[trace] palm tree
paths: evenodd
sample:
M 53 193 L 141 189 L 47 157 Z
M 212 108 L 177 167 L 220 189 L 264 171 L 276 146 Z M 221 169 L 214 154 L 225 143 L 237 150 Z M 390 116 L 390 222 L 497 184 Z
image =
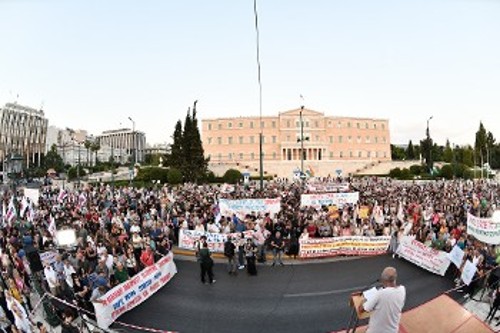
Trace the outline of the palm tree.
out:
M 95 160 L 94 167 L 97 163 L 97 153 L 101 148 L 100 144 L 97 140 L 96 142 L 92 143 L 90 148 L 95 154 Z
M 92 142 L 90 140 L 86 139 L 84 142 L 84 146 L 87 151 L 87 157 L 86 161 L 87 166 L 90 166 L 90 160 L 89 156 L 90 150 L 92 146 Z

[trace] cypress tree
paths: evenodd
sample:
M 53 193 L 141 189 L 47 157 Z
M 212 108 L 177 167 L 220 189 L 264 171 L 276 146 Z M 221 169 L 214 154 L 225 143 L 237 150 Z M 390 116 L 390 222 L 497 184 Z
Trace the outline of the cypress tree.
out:
M 182 124 L 180 120 L 178 120 L 175 126 L 173 137 L 173 143 L 171 147 L 171 151 L 169 156 L 167 160 L 168 160 L 168 165 L 173 168 L 179 169 L 179 170 L 183 167 L 184 163 L 183 146 L 182 148 L 183 136 Z
M 191 121 L 191 129 L 192 133 L 191 142 L 191 158 L 193 170 L 193 181 L 196 182 L 202 179 L 207 174 L 208 168 L 208 159 L 205 159 L 204 155 L 204 151 L 199 130 L 197 117 L 196 108 L 197 101 L 195 101 L 193 107 L 193 111 Z
M 415 154 L 413 145 L 412 140 L 410 140 L 408 145 L 406 155 L 408 160 L 414 160 L 415 158 Z
M 193 170 L 194 166 L 192 158 L 192 150 L 191 148 L 193 140 L 193 133 L 192 120 L 190 111 L 189 107 L 185 118 L 183 135 L 181 144 L 182 146 L 183 158 L 184 162 L 181 169 L 185 181 L 189 182 L 194 181 Z

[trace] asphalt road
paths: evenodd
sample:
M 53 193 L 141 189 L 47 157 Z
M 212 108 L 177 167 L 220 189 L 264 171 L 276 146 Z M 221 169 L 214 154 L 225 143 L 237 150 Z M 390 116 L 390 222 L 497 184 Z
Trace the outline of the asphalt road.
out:
M 336 262 L 301 265 L 290 265 L 282 267 L 258 266 L 258 276 L 248 276 L 244 270 L 236 277 L 228 275 L 223 264 L 216 264 L 214 270 L 217 282 L 211 286 L 200 283 L 198 263 L 177 260 L 178 273 L 172 281 L 141 305 L 120 317 L 120 321 L 142 326 L 185 333 L 198 332 L 329 332 L 345 328 L 349 317 L 348 297 L 351 292 L 362 289 L 378 278 L 383 268 L 390 265 L 398 268 L 399 282 L 406 286 L 407 292 L 406 310 L 413 308 L 435 297 L 454 286 L 450 280 L 427 272 L 402 259 L 395 259 L 387 255 L 375 257 Z

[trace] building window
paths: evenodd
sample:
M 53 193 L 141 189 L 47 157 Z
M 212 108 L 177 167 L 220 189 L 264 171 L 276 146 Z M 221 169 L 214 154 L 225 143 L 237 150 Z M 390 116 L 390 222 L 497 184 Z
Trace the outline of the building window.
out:
M 239 138 L 239 144 L 243 144 L 244 142 L 244 138 L 245 137 L 241 136 Z
M 212 144 L 212 139 L 210 136 L 208 139 L 208 144 Z
M 262 121 L 260 123 L 261 128 L 264 128 L 265 127 L 265 123 L 266 122 Z
M 333 136 L 329 136 L 329 142 L 332 143 L 333 143 Z
M 290 128 L 291 126 L 291 121 L 289 120 L 287 120 L 287 128 Z
M 291 160 L 292 158 L 291 150 L 289 149 L 287 149 L 287 160 Z
M 286 139 L 287 137 L 287 140 L 285 141 L 290 142 L 290 135 L 287 135 Z
M 222 159 L 222 155 L 220 152 L 218 155 L 218 160 L 221 161 Z
M 212 125 L 210 122 L 208 125 L 208 130 L 212 130 Z
M 252 136 L 248 137 L 250 138 L 250 143 L 253 144 L 254 142 L 254 137 Z
M 343 151 L 340 151 L 339 153 L 339 157 L 342 158 L 343 158 Z
M 317 134 L 315 137 L 316 142 L 319 142 L 320 140 L 320 138 Z
M 387 152 L 384 152 L 384 158 L 388 157 L 387 156 Z
M 300 121 L 296 121 L 296 127 L 299 128 L 300 126 Z
M 360 129 L 360 123 L 359 122 L 357 123 L 356 124 L 357 129 Z
M 243 160 L 243 153 L 240 153 L 239 156 L 240 160 Z
M 228 137 L 228 144 L 230 144 L 230 146 L 233 142 L 233 137 Z
M 351 151 L 349 151 L 349 155 L 351 159 L 353 156 L 353 152 Z
M 370 143 L 370 136 L 366 136 L 366 141 L 364 142 L 369 143 Z
M 277 157 L 277 156 L 276 152 L 273 152 L 272 157 L 274 161 Z
M 328 127 L 332 127 L 332 122 L 330 121 L 328 121 Z
M 331 151 L 329 152 L 329 156 L 332 160 L 334 155 L 333 151 Z
M 352 141 L 352 137 L 350 136 L 348 136 L 348 142 L 351 143 Z
M 252 151 L 251 156 L 251 160 L 254 160 L 255 159 L 255 155 Z
M 275 144 L 277 140 L 277 137 L 276 136 L 272 136 L 272 143 Z
M 369 151 L 367 151 L 367 157 L 370 158 L 371 156 L 371 152 Z
M 319 122 L 317 121 L 315 121 L 315 125 L 314 125 L 317 129 L 319 126 Z
M 218 130 L 221 130 L 222 128 L 222 124 L 218 124 Z
M 272 128 L 276 128 L 276 121 L 272 121 Z
M 361 136 L 357 136 L 357 143 L 361 143 Z
M 239 128 L 243 128 L 243 122 L 239 122 Z
M 365 124 L 365 128 L 368 129 L 369 129 L 369 125 L 367 121 Z
M 254 128 L 254 124 L 252 120 L 250 123 L 250 128 L 253 129 Z
M 378 151 L 375 152 L 375 157 L 378 158 L 379 156 Z
M 362 156 L 362 151 L 358 151 L 358 158 L 361 158 Z
M 348 128 L 351 128 L 351 122 L 348 122 L 347 125 Z
M 341 143 L 342 143 L 343 137 L 341 136 L 338 137 L 338 142 Z
M 228 159 L 231 160 L 232 160 L 232 153 L 229 153 L 228 155 Z
M 341 121 L 338 121 L 337 126 L 339 128 L 341 128 Z
M 232 122 L 228 122 L 228 128 L 232 128 Z
M 374 122 L 373 127 L 376 131 L 377 127 L 377 124 L 375 123 Z
M 222 144 L 222 139 L 223 138 L 219 137 L 217 139 L 217 144 L 220 145 Z
M 304 126 L 308 128 L 309 128 L 309 121 L 306 121 Z
M 375 144 L 376 143 L 378 143 L 378 137 L 374 137 Z
M 384 143 L 386 143 L 386 137 L 382 137 L 383 144 Z
M 381 125 L 382 130 L 385 130 L 385 125 L 383 122 Z

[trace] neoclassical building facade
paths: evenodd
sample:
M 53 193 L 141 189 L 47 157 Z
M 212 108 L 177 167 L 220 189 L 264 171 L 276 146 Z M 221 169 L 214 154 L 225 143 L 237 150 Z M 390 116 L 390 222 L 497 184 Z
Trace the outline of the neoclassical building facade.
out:
M 253 172 L 259 162 L 259 136 L 262 130 L 263 140 L 263 154 L 266 173 L 281 176 L 288 176 L 293 170 L 300 166 L 302 146 L 305 167 L 313 170 L 320 175 L 332 174 L 332 168 L 340 167 L 348 172 L 358 166 L 376 161 L 391 161 L 389 121 L 386 119 L 327 116 L 323 113 L 308 109 L 298 109 L 279 113 L 277 116 L 206 119 L 202 121 L 202 138 L 205 155 L 210 158 L 210 164 L 213 169 L 222 169 L 236 166 Z M 301 135 L 301 118 L 303 126 Z

